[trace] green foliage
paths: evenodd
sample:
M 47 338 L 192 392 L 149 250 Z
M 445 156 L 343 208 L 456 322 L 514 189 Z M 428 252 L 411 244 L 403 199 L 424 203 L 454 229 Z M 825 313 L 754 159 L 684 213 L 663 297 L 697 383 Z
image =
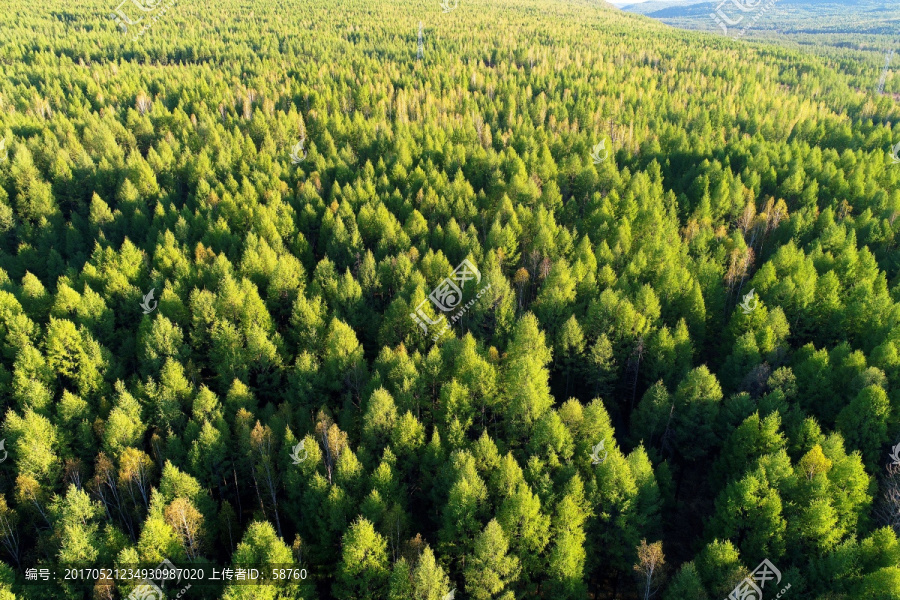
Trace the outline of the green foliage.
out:
M 899 172 L 886 151 L 898 141 L 896 97 L 870 94 L 881 64 L 877 30 L 827 46 L 754 44 L 666 28 L 595 1 L 504 0 L 441 13 L 440 3 L 311 0 L 295 15 L 276 3 L 173 6 L 121 31 L 99 0 L 47 0 L 0 13 L 4 75 L 0 85 L 0 388 L 5 442 L 0 481 L 0 561 L 0 598 L 127 597 L 129 584 L 27 586 L 10 573 L 73 562 L 154 567 L 165 559 L 217 565 L 274 564 L 307 568 L 309 580 L 284 586 L 226 585 L 197 597 L 440 600 L 452 590 L 468 598 L 610 598 L 627 594 L 641 540 L 662 541 L 668 570 L 658 596 L 666 600 L 723 599 L 764 557 L 776 564 L 798 598 L 896 598 L 900 589 L 897 509 L 888 457 L 900 434 Z M 464 259 L 478 270 L 446 313 L 431 300 Z M 425 56 L 416 60 L 416 23 L 423 21 Z M 603 141 L 609 157 L 595 164 L 590 153 Z M 154 310 L 140 308 L 152 288 Z M 301 139 L 303 161 L 290 158 Z M 740 308 L 753 289 L 754 309 Z
M 478 600 L 487 600 L 501 596 L 504 588 L 517 579 L 519 572 L 519 560 L 514 556 L 508 556 L 508 543 L 503 530 L 496 520 L 491 520 L 485 529 L 475 541 L 474 552 L 471 563 L 466 569 L 465 573 L 466 581 L 466 591 L 474 598 Z
M 387 543 L 383 537 L 375 531 L 371 523 L 364 519 L 359 519 L 350 526 L 342 541 L 342 556 L 335 585 L 335 594 L 341 597 L 359 599 L 381 594 L 388 581 L 389 574 L 387 562 Z

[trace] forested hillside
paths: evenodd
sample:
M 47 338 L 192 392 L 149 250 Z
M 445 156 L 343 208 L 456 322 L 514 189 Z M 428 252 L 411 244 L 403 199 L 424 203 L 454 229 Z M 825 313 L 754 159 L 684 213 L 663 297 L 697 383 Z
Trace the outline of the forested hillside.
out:
M 65 577 L 70 567 L 250 566 L 306 570 L 287 585 L 195 584 L 181 598 L 263 599 L 606 599 L 723 600 L 767 559 L 780 575 L 766 582 L 765 597 L 798 600 L 900 600 L 900 455 L 892 447 L 900 441 L 900 168 L 890 154 L 900 137 L 897 103 L 857 84 L 878 79 L 880 66 L 666 27 L 589 0 L 464 0 L 445 13 L 439 0 L 225 0 L 161 3 L 138 24 L 115 23 L 113 0 L 2 1 L 0 15 L 0 393 L 4 407 L 0 429 L 0 599 L 127 598 L 139 582 L 114 576 Z M 49 581 L 26 579 L 28 569 L 50 569 Z
M 886 0 L 728 0 L 649 0 L 622 6 L 622 10 L 646 15 L 672 26 L 768 42 L 821 54 L 840 71 L 852 75 L 851 86 L 870 91 L 877 91 L 880 80 L 879 74 L 871 69 L 884 67 L 887 52 L 900 50 L 896 33 L 900 24 L 900 6 Z M 900 57 L 893 56 L 884 81 L 884 90 L 900 100 L 900 78 L 894 75 L 900 67 Z M 731 27 L 727 22 L 737 22 Z

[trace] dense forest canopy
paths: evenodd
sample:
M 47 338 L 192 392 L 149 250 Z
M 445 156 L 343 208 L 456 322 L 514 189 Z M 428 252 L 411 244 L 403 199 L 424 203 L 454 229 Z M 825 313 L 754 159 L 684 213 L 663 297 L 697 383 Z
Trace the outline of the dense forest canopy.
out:
M 4 458 L 0 464 L 0 599 L 136 598 L 139 581 L 103 576 L 64 579 L 65 567 L 266 566 L 303 570 L 304 577 L 275 585 L 220 584 L 190 587 L 181 597 L 276 600 L 596 598 L 721 600 L 743 585 L 766 583 L 765 596 L 805 600 L 900 600 L 900 252 L 900 168 L 890 153 L 900 138 L 896 100 L 874 93 L 882 62 L 676 29 L 587 0 L 459 0 L 353 0 L 158 2 L 142 16 L 131 0 L 49 0 L 43 3 L 4 2 L 0 22 L 0 388 Z M 462 264 L 461 297 L 443 294 Z M 56 572 L 46 583 L 25 579 L 30 568 Z M 444 313 L 435 298 L 465 310 Z M 134 24 L 110 17 L 120 8 Z

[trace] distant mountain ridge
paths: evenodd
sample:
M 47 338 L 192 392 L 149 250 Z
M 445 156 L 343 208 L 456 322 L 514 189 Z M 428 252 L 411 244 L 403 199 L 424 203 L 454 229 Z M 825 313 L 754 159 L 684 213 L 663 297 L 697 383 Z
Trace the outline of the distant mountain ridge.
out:
M 900 10 L 896 4 L 878 0 L 848 0 L 844 2 L 808 0 L 775 0 L 775 6 L 769 17 L 754 24 L 754 29 L 763 30 L 776 28 L 800 31 L 834 31 L 880 33 L 890 33 L 891 23 L 900 20 Z M 648 2 L 619 5 L 621 10 L 647 16 L 678 27 L 693 29 L 716 29 L 716 24 L 709 16 L 721 6 L 723 11 L 736 10 L 731 2 L 686 0 L 652 0 Z M 763 0 L 755 6 L 761 7 L 769 3 Z
M 689 14 L 702 6 L 702 10 L 713 10 L 721 3 L 715 1 L 711 2 L 703 0 L 652 0 L 647 2 L 618 5 L 621 10 L 653 16 L 662 12 L 668 13 L 677 16 L 674 11 L 686 11 L 681 14 Z M 815 8 L 833 10 L 846 10 L 848 6 L 861 8 L 869 10 L 886 9 L 896 6 L 896 4 L 877 0 L 848 0 L 844 2 L 834 1 L 823 2 L 816 0 L 776 0 L 779 6 L 791 5 L 800 8 Z M 761 1 L 758 6 L 764 5 L 766 1 Z
M 673 0 L 669 1 L 663 0 L 652 0 L 650 1 L 641 3 L 623 4 L 618 6 L 622 11 L 632 12 L 647 15 L 651 15 L 660 11 L 664 11 L 674 9 L 683 9 L 689 6 L 700 4 L 709 4 L 704 0 Z

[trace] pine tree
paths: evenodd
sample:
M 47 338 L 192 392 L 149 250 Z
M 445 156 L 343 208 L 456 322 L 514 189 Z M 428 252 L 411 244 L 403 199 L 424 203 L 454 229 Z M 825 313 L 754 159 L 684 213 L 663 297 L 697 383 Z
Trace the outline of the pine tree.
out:
M 520 570 L 519 561 L 516 557 L 507 555 L 509 546 L 503 530 L 497 521 L 492 519 L 475 541 L 472 559 L 466 569 L 465 574 L 467 593 L 477 600 L 488 600 L 501 596 L 504 589 L 516 580 Z
M 383 537 L 375 531 L 371 523 L 365 519 L 359 518 L 351 524 L 342 540 L 341 561 L 338 568 L 334 591 L 337 596 L 350 599 L 360 599 L 380 595 L 385 589 L 388 583 L 389 575 L 387 559 L 387 544 Z

